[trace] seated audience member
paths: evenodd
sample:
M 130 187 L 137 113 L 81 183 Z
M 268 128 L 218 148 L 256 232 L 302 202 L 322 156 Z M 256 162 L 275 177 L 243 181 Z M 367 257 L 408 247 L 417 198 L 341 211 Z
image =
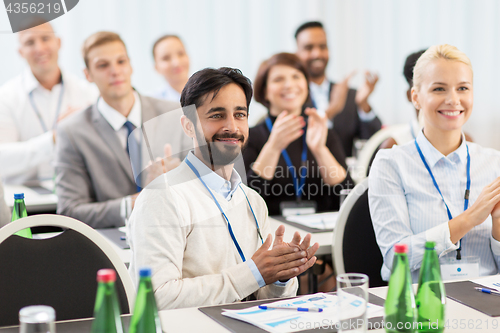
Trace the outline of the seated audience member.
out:
M 95 102 L 97 98 L 97 90 L 87 82 L 82 80 L 67 72 L 61 70 L 58 64 L 58 55 L 61 45 L 61 40 L 56 36 L 49 22 L 30 29 L 19 32 L 19 53 L 26 61 L 29 67 L 21 74 L 0 87 L 0 173 L 6 184 L 22 184 L 28 182 L 52 178 L 56 127 L 59 121 L 76 110 L 82 109 Z
M 165 35 L 160 38 L 154 43 L 153 50 L 153 55 L 155 63 L 155 68 L 157 72 L 163 76 L 166 81 L 164 87 L 161 91 L 157 92 L 154 96 L 160 99 L 179 102 L 182 91 L 189 78 L 189 58 L 182 42 L 178 36 L 172 35 Z
M 310 89 L 312 104 L 320 115 L 326 114 L 329 121 L 329 127 L 334 129 L 341 141 L 346 156 L 351 156 L 354 139 L 368 139 L 381 128 L 381 123 L 367 101 L 373 91 L 378 80 L 378 75 L 366 71 L 364 83 L 359 90 L 349 89 L 348 82 L 350 78 L 354 73 L 349 75 L 340 83 L 331 82 L 326 77 L 326 69 L 329 59 L 329 52 L 326 33 L 321 22 L 306 22 L 297 29 L 295 35 L 297 50 L 296 54 L 302 61 L 310 76 Z
M 97 32 L 85 40 L 83 47 L 83 57 L 86 65 L 85 74 L 88 80 L 96 84 L 101 95 L 96 103 L 85 110 L 63 121 L 58 128 L 56 167 L 56 191 L 59 200 L 57 210 L 58 214 L 70 216 L 86 223 L 95 228 L 122 226 L 134 207 L 134 202 L 144 181 L 144 173 L 139 174 L 145 161 L 139 152 L 150 148 L 156 134 L 162 133 L 166 135 L 167 150 L 177 153 L 188 150 L 190 142 L 185 136 L 180 125 L 174 124 L 167 129 L 159 127 L 147 133 L 148 143 L 133 129 L 140 128 L 145 131 L 152 127 L 145 128 L 151 121 L 155 121 L 170 110 L 181 109 L 179 104 L 142 96 L 132 88 L 131 81 L 132 69 L 125 45 L 119 35 L 109 32 Z M 181 162 L 170 161 L 164 166 L 168 169 L 175 167 Z
M 271 228 L 264 200 L 254 191 L 242 184 L 240 176 L 233 167 L 236 160 L 241 159 L 241 152 L 248 138 L 248 109 L 252 94 L 251 82 L 239 70 L 230 68 L 204 69 L 191 76 L 181 96 L 181 103 L 185 115 L 181 119 L 184 131 L 192 140 L 194 148 L 179 167 L 158 177 L 145 188 L 136 200 L 136 207 L 129 222 L 132 256 L 129 270 L 136 283 L 138 267 L 151 266 L 153 271 L 152 282 L 159 309 L 190 307 L 221 304 L 243 300 L 250 296 L 261 299 L 296 295 L 297 285 L 296 276 L 312 266 L 317 258 L 313 256 L 319 247 L 317 243 L 309 247 L 311 235 L 307 235 L 302 241 L 297 232 L 290 243 L 283 242 L 284 226 L 280 226 L 275 233 L 275 239 L 272 245 Z
M 0 180 L 0 228 L 5 225 L 9 223 L 11 219 L 11 213 L 5 201 L 4 196 L 4 190 L 3 185 L 1 179 Z
M 369 178 L 369 205 L 378 244 L 384 259 L 382 278 L 388 281 L 392 265 L 395 243 L 405 243 L 409 246 L 408 256 L 413 282 L 417 282 L 426 241 L 436 241 L 436 249 L 441 261 L 442 272 L 448 271 L 445 265 L 457 263 L 456 259 L 471 257 L 479 259 L 479 263 L 464 266 L 461 273 L 464 278 L 497 274 L 500 261 L 500 152 L 466 141 L 462 128 L 472 113 L 473 99 L 473 73 L 470 61 L 466 55 L 451 45 L 437 45 L 431 47 L 417 60 L 413 75 L 412 102 L 422 115 L 424 124 L 423 130 L 418 133 L 416 139 L 404 145 L 379 151 L 373 164 Z M 451 279 L 451 274 L 443 274 L 444 280 Z
M 381 144 L 380 148 L 390 148 L 395 144 L 401 145 L 414 140 L 416 136 L 420 131 L 422 127 L 419 121 L 419 110 L 415 109 L 416 114 L 416 118 L 413 120 L 404 128 L 395 132 L 392 137 L 388 139 Z M 411 90 L 413 86 L 413 70 L 416 63 L 418 59 L 426 50 L 425 49 L 414 53 L 410 54 L 406 59 L 403 72 L 405 78 L 408 83 L 409 87 L 406 93 L 408 101 L 411 103 L 412 102 L 411 95 Z M 472 140 L 468 134 L 464 132 L 466 140 L 472 142 Z
M 256 101 L 268 108 L 268 119 L 250 130 L 248 146 L 244 153 L 248 184 L 265 199 L 270 215 L 280 215 L 280 203 L 289 201 L 291 205 L 300 200 L 302 204 L 306 201 L 312 200 L 316 202 L 318 211 L 331 211 L 339 208 L 340 185 L 346 178 L 345 156 L 340 141 L 334 132 L 328 129 L 326 117 L 320 117 L 314 108 L 303 108 L 309 96 L 309 89 L 307 72 L 297 56 L 289 53 L 279 53 L 264 61 L 260 67 L 254 84 Z

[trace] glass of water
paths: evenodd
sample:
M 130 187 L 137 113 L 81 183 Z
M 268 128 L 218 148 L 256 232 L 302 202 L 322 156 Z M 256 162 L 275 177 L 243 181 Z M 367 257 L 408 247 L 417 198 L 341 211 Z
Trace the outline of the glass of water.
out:
M 20 329 L 20 333 L 55 333 L 55 311 L 52 307 L 43 305 L 37 305 L 33 306 L 28 306 L 23 308 L 19 311 Z
M 367 275 L 358 273 L 346 273 L 337 276 L 338 315 L 339 319 L 338 330 L 340 332 L 345 332 L 354 333 L 367 331 L 367 313 L 368 291 L 369 279 Z

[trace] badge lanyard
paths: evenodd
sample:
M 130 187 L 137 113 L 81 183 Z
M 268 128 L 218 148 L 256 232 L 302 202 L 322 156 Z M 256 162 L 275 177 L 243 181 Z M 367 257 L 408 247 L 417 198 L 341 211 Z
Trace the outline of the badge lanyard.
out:
M 212 197 L 214 201 L 227 223 L 228 229 L 231 237 L 236 247 L 243 262 L 247 261 L 246 260 L 242 250 L 232 230 L 229 220 L 223 210 L 219 203 L 215 197 L 212 192 L 203 180 L 200 175 L 198 171 L 187 158 L 185 160 L 188 165 L 208 191 Z M 263 240 L 258 223 L 257 219 L 247 196 L 245 192 L 241 187 L 241 185 L 238 185 L 243 192 L 246 198 L 249 207 L 251 211 L 255 221 L 257 229 L 257 232 L 262 244 L 263 244 Z
M 432 172 L 426 161 L 424 156 L 416 140 L 415 139 L 415 144 L 421 159 L 425 166 L 432 179 L 433 183 L 435 187 L 438 191 L 441 196 L 442 200 L 446 207 L 449 220 L 453 218 L 451 213 L 448 207 Z M 470 156 L 468 146 L 466 143 L 467 155 L 467 170 L 466 168 L 467 175 L 467 179 L 466 188 L 464 196 L 464 211 L 468 209 L 469 202 L 470 186 L 471 179 L 470 178 Z M 461 261 L 461 244 L 462 240 L 460 239 L 459 243 L 459 247 L 457 250 L 457 254 L 456 259 Z
M 34 101 L 33 95 L 33 91 L 32 90 L 29 94 L 29 99 L 32 106 L 38 118 L 44 132 L 48 132 L 48 128 L 43 120 L 42 116 L 37 107 Z M 58 101 L 55 118 L 53 123 L 52 130 L 55 129 L 60 111 L 61 106 L 62 104 L 62 100 L 64 93 L 64 85 L 63 80 L 61 75 L 61 88 Z
M 307 158 L 307 153 L 306 134 L 307 128 L 306 128 L 303 135 L 303 147 L 301 157 L 300 179 L 297 179 L 297 173 L 295 168 L 293 165 L 289 155 L 284 148 L 281 153 L 286 163 L 289 170 L 292 170 L 292 174 L 296 195 L 297 201 L 300 201 L 302 196 L 302 191 L 301 191 L 304 186 L 307 172 L 306 164 Z M 272 132 L 273 125 L 270 118 L 268 116 L 265 121 L 269 132 Z

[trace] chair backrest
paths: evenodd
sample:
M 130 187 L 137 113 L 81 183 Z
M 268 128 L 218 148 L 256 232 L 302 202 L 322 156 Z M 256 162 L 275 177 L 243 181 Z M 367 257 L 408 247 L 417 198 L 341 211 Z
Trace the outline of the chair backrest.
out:
M 381 144 L 386 140 L 392 137 L 394 133 L 400 131 L 408 126 L 407 124 L 398 124 L 396 125 L 392 125 L 385 127 L 374 134 L 365 144 L 359 154 L 356 169 L 356 180 L 360 181 L 367 177 L 369 172 L 370 167 Z
M 56 311 L 56 320 L 65 320 L 92 317 L 97 287 L 96 274 L 100 268 L 114 268 L 117 273 L 116 285 L 122 313 L 130 313 L 135 299 L 135 289 L 125 265 L 108 241 L 96 231 L 84 223 L 68 217 L 57 215 L 34 215 L 11 223 L 0 229 L 0 326 L 14 325 L 18 324 L 18 311 L 24 306 L 41 304 L 52 306 Z M 54 226 L 64 228 L 62 233 L 51 238 L 41 239 L 28 239 L 13 234 L 19 230 L 37 226 Z
M 332 250 L 336 274 L 350 273 L 352 272 L 363 273 L 369 276 L 369 283 L 370 287 L 386 286 L 387 282 L 383 281 L 380 273 L 383 263 L 383 258 L 377 243 L 369 211 L 368 196 L 368 178 L 357 185 L 350 193 L 343 203 L 341 207 L 334 231 Z

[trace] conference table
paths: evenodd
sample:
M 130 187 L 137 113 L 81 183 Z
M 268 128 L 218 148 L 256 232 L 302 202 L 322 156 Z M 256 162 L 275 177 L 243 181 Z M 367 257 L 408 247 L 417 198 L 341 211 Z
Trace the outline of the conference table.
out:
M 28 214 L 30 215 L 44 213 L 55 213 L 57 205 L 57 197 L 53 190 L 54 190 L 54 182 L 51 180 L 48 180 L 28 186 L 22 185 L 10 185 L 4 184 L 4 197 L 8 207 L 12 209 L 14 202 L 14 193 L 24 193 L 25 197 L 25 202 Z
M 459 332 L 472 332 L 491 333 L 500 331 L 500 317 L 491 317 L 467 306 L 447 298 L 446 303 L 446 318 L 450 326 L 443 331 L 452 333 Z M 197 308 L 193 308 L 189 308 L 159 311 L 159 314 L 163 330 L 170 333 L 183 332 L 197 332 L 212 333 L 232 332 L 203 313 Z M 380 287 L 376 288 L 370 288 L 368 292 L 385 299 L 388 287 Z M 385 329 L 373 329 L 368 332 L 385 332 Z M 319 331 L 326 332 L 333 332 L 333 330 L 324 329 Z M 254 332 L 261 332 L 256 327 Z M 249 326 L 245 322 L 241 325 Z
M 447 297 L 446 304 L 446 315 L 445 320 L 449 321 L 449 327 L 445 329 L 445 333 L 459 333 L 472 332 L 491 333 L 500 331 L 500 317 L 491 317 L 453 300 Z M 194 332 L 217 333 L 232 332 L 200 311 L 198 307 L 168 310 L 159 311 L 163 332 L 176 333 Z M 64 333 L 68 332 L 77 333 L 89 333 L 92 319 L 82 319 L 57 323 L 56 328 L 58 333 Z M 374 295 L 385 298 L 387 293 L 387 287 L 379 287 L 377 288 L 370 288 L 369 292 Z M 238 322 L 245 328 L 244 332 L 263 332 L 257 328 L 242 322 Z M 0 328 L 0 333 L 14 333 L 19 332 L 19 327 L 11 327 L 7 328 Z M 373 329 L 368 332 L 378 333 L 386 331 L 383 329 Z M 127 314 L 124 318 L 124 325 L 128 327 L 129 317 Z M 331 328 L 313 331 L 330 332 L 335 332 Z M 247 302 L 250 307 L 252 302 Z M 244 330 L 238 330 L 239 333 Z

